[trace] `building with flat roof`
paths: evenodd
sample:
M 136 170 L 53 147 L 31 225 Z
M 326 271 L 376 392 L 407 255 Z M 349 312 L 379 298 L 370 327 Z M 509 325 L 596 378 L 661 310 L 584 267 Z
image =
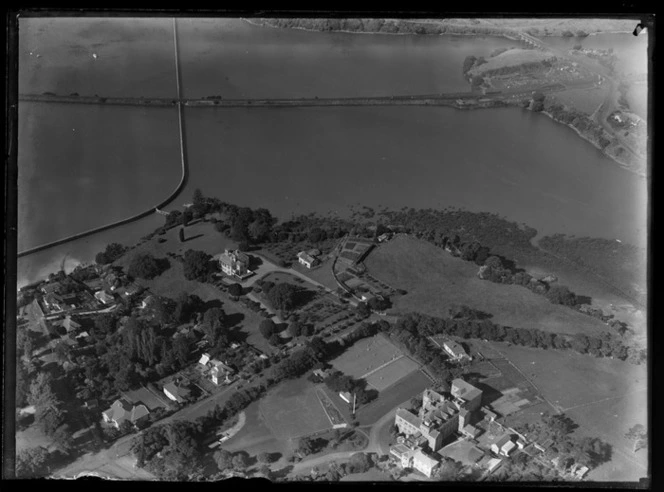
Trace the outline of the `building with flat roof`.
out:
M 463 379 L 458 378 L 452 381 L 451 390 L 451 394 L 456 398 L 462 402 L 464 407 L 470 411 L 478 410 L 481 405 L 482 391 L 463 380 Z
M 444 440 L 455 432 L 459 432 L 474 437 L 480 433 L 473 425 L 474 411 L 478 392 L 481 400 L 481 391 L 467 383 L 463 382 L 467 386 L 463 386 L 464 394 L 470 394 L 471 398 L 467 401 L 460 398 L 451 398 L 430 389 L 425 389 L 422 396 L 422 404 L 416 415 L 406 408 L 398 408 L 395 417 L 395 423 L 400 433 L 409 436 L 422 436 L 426 439 L 429 449 L 434 452 L 440 449 Z

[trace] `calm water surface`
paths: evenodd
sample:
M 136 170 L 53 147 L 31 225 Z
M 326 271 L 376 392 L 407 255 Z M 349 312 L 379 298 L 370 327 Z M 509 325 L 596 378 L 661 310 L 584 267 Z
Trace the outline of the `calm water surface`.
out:
M 218 109 L 186 109 L 190 183 L 173 207 L 189 201 L 194 189 L 242 205 L 267 207 L 283 218 L 295 212 L 343 212 L 350 204 L 425 207 L 457 206 L 480 211 L 494 211 L 546 233 L 556 232 L 624 239 L 645 237 L 645 181 L 626 172 L 572 132 L 542 116 L 515 109 L 460 111 L 447 108 L 369 107 L 364 108 Z M 190 97 L 218 94 L 228 97 L 292 97 L 408 94 L 466 90 L 460 67 L 466 55 L 487 55 L 496 48 L 515 45 L 511 41 L 493 38 L 357 35 L 258 28 L 239 21 L 180 20 L 179 27 L 185 94 Z M 171 109 L 86 106 L 21 103 L 19 133 L 19 251 L 140 212 L 166 196 L 178 184 L 180 168 L 176 113 Z M 170 20 L 30 19 L 21 26 L 20 91 L 170 97 L 175 93 L 172 51 L 172 24 Z M 19 282 L 31 281 L 62 261 L 90 261 L 109 241 L 131 243 L 163 222 L 163 216 L 155 217 L 19 260 Z

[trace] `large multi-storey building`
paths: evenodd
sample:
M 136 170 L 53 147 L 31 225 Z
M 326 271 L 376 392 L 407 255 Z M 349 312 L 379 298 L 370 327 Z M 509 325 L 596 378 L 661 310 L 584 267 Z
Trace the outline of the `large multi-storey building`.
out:
M 473 412 L 480 407 L 482 391 L 460 379 L 452 381 L 451 398 L 430 389 L 424 391 L 422 397 L 422 404 L 417 414 L 403 408 L 397 409 L 395 423 L 400 433 L 409 436 L 416 436 L 421 435 L 426 441 L 430 450 L 434 452 L 440 449 L 444 440 L 455 432 L 460 432 L 473 437 L 477 434 L 477 430 L 472 426 Z

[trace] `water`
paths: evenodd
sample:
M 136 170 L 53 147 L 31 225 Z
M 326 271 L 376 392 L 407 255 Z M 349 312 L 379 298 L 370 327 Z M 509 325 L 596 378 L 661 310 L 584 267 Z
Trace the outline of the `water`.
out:
M 404 206 L 419 208 L 458 206 L 477 211 L 491 211 L 528 224 L 545 234 L 558 232 L 630 240 L 645 236 L 645 181 L 619 167 L 569 129 L 543 116 L 512 108 L 467 111 L 436 107 L 348 107 L 340 108 L 260 109 L 186 109 L 190 161 L 194 163 L 185 195 L 200 187 L 204 193 L 230 202 L 253 207 L 266 207 L 284 219 L 293 212 L 342 211 L 350 204 L 399 209 Z
M 189 202 L 196 187 L 225 201 L 256 207 L 265 206 L 284 219 L 294 212 L 342 212 L 350 204 L 444 208 L 449 205 L 480 211 L 494 211 L 546 233 L 558 232 L 642 241 L 645 237 L 645 181 L 620 168 L 569 129 L 546 118 L 517 109 L 459 111 L 447 108 L 389 107 L 340 108 L 240 109 L 192 108 L 186 109 L 190 183 L 172 207 Z M 218 94 L 228 97 L 320 97 L 426 93 L 467 90 L 460 67 L 466 55 L 487 55 L 497 47 L 514 45 L 512 41 L 492 38 L 434 36 L 430 37 L 316 33 L 255 27 L 241 22 L 180 21 L 179 26 L 184 89 L 188 97 Z M 19 251 L 143 211 L 166 196 L 178 183 L 180 170 L 176 112 L 171 108 L 110 107 L 20 103 L 19 136 Z M 175 93 L 172 52 L 172 24 L 170 20 L 30 20 L 21 26 L 20 91 L 170 97 Z M 70 262 L 89 261 L 109 242 L 131 243 L 163 223 L 163 217 L 156 216 L 19 260 L 19 284 L 30 281 L 59 266 L 66 254 Z M 37 46 L 42 53 L 39 59 L 28 53 Z

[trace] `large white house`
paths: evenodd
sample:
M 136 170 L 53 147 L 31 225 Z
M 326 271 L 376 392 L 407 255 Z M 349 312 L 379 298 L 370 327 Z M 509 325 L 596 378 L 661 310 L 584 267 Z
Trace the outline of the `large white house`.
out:
M 241 278 L 245 278 L 253 273 L 248 269 L 249 265 L 249 256 L 237 250 L 232 250 L 226 249 L 219 257 L 220 266 L 223 273 L 230 276 L 235 276 Z

